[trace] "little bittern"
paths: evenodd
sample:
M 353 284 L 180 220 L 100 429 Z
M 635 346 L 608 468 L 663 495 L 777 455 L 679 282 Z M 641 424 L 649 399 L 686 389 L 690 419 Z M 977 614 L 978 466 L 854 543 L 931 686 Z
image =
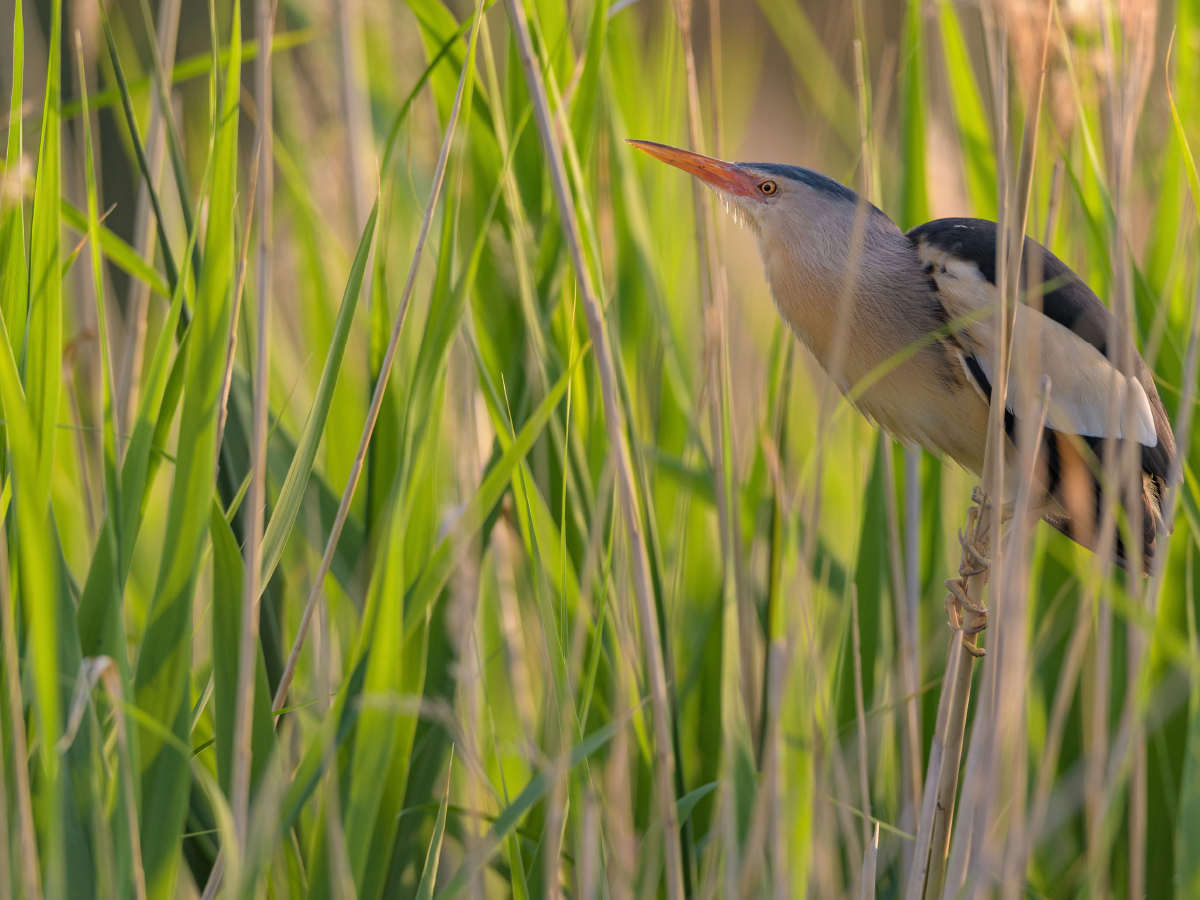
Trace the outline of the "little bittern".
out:
M 653 142 L 630 141 L 649 155 L 698 177 L 716 192 L 729 211 L 754 234 L 778 312 L 858 409 L 900 441 L 946 456 L 978 474 L 982 473 L 992 386 L 995 336 L 997 224 L 968 218 L 939 219 L 905 233 L 884 213 L 835 180 L 806 168 L 770 163 L 730 163 Z M 1037 395 L 1036 382 L 1048 377 L 1051 392 L 1039 452 L 1038 492 L 1032 507 L 1043 520 L 1091 550 L 1098 542 L 1104 442 L 1113 438 L 1118 461 L 1126 441 L 1135 441 L 1140 451 L 1141 503 L 1133 498 L 1134 534 L 1140 534 L 1142 568 L 1148 571 L 1164 526 L 1162 505 L 1176 444 L 1149 368 L 1134 350 L 1131 375 L 1122 374 L 1108 356 L 1115 316 L 1071 269 L 1036 241 L 1025 238 L 1021 282 L 1025 286 L 1027 268 L 1041 271 L 1037 303 L 1018 303 L 1013 316 L 1005 417 L 1009 456 L 1014 460 L 1017 422 L 1029 413 L 1018 410 L 1018 398 Z M 1117 540 L 1116 556 L 1124 566 L 1139 555 Z M 1016 483 L 1009 483 L 1005 492 L 1010 500 Z

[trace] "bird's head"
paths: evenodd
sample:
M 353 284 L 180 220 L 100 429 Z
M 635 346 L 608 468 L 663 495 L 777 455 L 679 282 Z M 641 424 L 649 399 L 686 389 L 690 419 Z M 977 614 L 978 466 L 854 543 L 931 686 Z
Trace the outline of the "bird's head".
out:
M 756 234 L 765 255 L 777 241 L 801 238 L 818 238 L 820 233 L 838 232 L 854 218 L 856 209 L 877 212 L 854 192 L 833 179 L 811 170 L 795 166 L 772 163 L 734 163 L 708 157 L 686 150 L 648 141 L 630 140 L 629 142 L 654 158 L 692 174 L 714 190 L 732 215 Z
M 878 298 L 927 294 L 929 283 L 911 243 L 886 215 L 843 184 L 810 169 L 775 163 L 732 163 L 655 142 L 632 140 L 634 146 L 657 159 L 691 174 L 712 188 L 732 214 L 754 233 L 774 299 L 783 317 L 820 358 L 831 341 L 836 320 L 849 309 L 871 310 L 870 321 L 888 323 L 903 316 L 903 302 L 880 302 Z M 856 297 L 851 307 L 844 307 L 841 297 Z

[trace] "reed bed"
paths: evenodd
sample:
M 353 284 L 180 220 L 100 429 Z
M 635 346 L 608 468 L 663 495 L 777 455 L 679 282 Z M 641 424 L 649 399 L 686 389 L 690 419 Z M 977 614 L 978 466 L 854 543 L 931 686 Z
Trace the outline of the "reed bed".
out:
M 9 98 L 0 202 L 0 733 L 0 897 L 715 898 L 1200 897 L 1200 639 L 1197 635 L 1200 441 L 1192 428 L 1200 353 L 1200 4 L 865 0 L 829 5 L 788 0 L 509 0 L 109 2 L 0 1 L 0 83 Z M 1022 282 L 1013 248 L 1029 233 L 1077 270 L 1117 314 L 1113 359 L 1124 367 L 1136 347 L 1152 367 L 1181 449 L 1166 503 L 1173 532 L 1146 579 L 1111 564 L 1130 517 L 1118 504 L 1104 509 L 1101 552 L 1093 555 L 1026 515 L 1037 445 L 1026 430 L 1006 463 L 997 407 L 983 480 L 895 443 L 859 416 L 776 317 L 751 240 L 686 176 L 633 153 L 623 139 L 648 138 L 726 157 L 801 163 L 850 184 L 906 228 L 940 216 L 974 215 L 1000 222 L 998 333 L 1018 303 L 1040 303 L 1038 278 Z M 1046 384 L 1016 399 L 1033 422 L 1046 415 Z M 1110 453 L 1100 463 L 1110 488 L 1129 476 L 1129 461 Z M 1000 341 L 994 372 L 1013 366 L 1038 366 Z M 1005 479 L 1019 486 L 1010 522 L 996 498 Z

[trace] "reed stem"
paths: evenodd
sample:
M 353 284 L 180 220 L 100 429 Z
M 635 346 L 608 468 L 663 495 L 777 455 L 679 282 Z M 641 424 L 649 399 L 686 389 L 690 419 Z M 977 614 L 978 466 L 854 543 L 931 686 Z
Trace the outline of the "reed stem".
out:
M 533 50 L 526 14 L 520 0 L 505 0 L 516 46 L 530 95 L 564 235 L 575 272 L 599 374 L 605 421 L 617 479 L 617 488 L 633 570 L 632 579 L 648 666 L 655 738 L 656 776 L 664 838 L 666 892 L 669 900 L 680 900 L 683 896 L 681 849 L 674 785 L 675 762 L 667 681 L 650 576 L 650 569 L 628 443 L 626 437 L 611 344 L 599 300 L 596 296 L 584 251 L 577 214 L 542 75 Z

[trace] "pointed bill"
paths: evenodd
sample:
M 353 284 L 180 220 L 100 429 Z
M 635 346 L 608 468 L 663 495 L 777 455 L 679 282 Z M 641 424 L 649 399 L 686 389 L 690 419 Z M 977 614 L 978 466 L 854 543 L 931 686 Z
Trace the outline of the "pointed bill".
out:
M 659 160 L 694 175 L 718 190 L 732 194 L 762 201 L 763 197 L 757 189 L 757 180 L 744 170 L 741 166 L 679 148 L 648 141 L 627 139 L 628 143 Z

